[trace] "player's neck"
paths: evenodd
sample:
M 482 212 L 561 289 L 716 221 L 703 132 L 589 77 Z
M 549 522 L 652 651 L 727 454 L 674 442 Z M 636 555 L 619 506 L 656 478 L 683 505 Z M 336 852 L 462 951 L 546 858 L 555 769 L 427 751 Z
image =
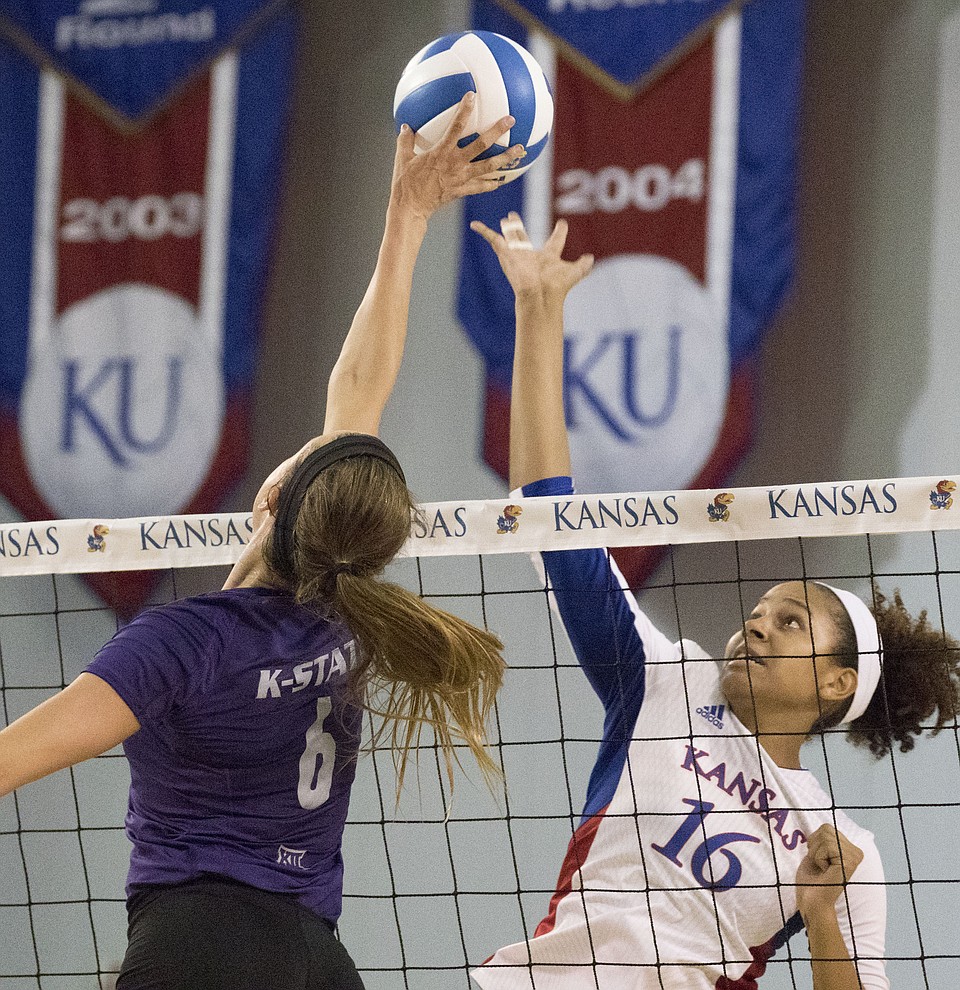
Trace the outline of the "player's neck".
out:
M 761 733 L 757 734 L 760 744 L 773 761 L 780 767 L 786 769 L 803 769 L 800 757 L 800 749 L 805 738 L 803 734 L 795 733 L 788 734 L 778 733 Z
M 756 735 L 760 744 L 769 757 L 780 767 L 786 769 L 801 769 L 800 750 L 807 737 L 809 730 L 809 718 L 803 713 L 776 712 L 768 714 L 757 710 L 751 705 L 748 711 L 741 712 L 732 707 L 734 713 L 747 729 Z
M 278 586 L 276 577 L 268 566 L 264 558 L 262 548 L 266 527 L 261 527 L 253 536 L 251 540 L 243 550 L 239 558 L 229 573 L 222 590 L 247 587 L 273 587 Z
M 242 557 L 231 570 L 223 586 L 223 590 L 247 587 L 271 587 L 277 583 L 271 579 L 271 573 L 263 564 L 259 565 L 254 562 L 244 561 Z

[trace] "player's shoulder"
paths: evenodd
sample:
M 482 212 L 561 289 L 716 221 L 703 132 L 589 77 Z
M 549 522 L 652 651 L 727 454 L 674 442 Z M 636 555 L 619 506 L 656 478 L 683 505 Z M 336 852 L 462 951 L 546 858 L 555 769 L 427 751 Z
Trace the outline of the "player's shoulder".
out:
M 673 702 L 683 707 L 690 702 L 694 709 L 698 706 L 715 703 L 723 700 L 719 693 L 719 675 L 717 665 L 697 643 L 685 639 L 669 644 L 668 648 L 646 657 L 646 670 L 649 689 L 656 685 L 657 689 L 668 694 Z
M 838 831 L 861 850 L 864 857 L 863 861 L 858 869 L 859 879 L 863 880 L 866 874 L 873 874 L 879 878 L 883 876 L 882 858 L 873 832 L 858 823 L 844 809 L 836 808 L 830 812 L 831 820 L 828 824 L 834 824 Z
M 836 819 L 836 827 L 859 846 L 877 849 L 875 835 L 871 831 L 854 820 L 847 812 L 838 808 L 833 813 Z
M 245 587 L 220 590 L 176 599 L 170 602 L 153 606 L 140 613 L 138 619 L 145 621 L 177 620 L 191 616 L 212 621 L 222 618 L 261 611 L 297 611 L 301 609 L 287 592 L 265 587 Z
M 686 659 L 697 661 L 706 660 L 714 661 L 711 668 L 703 667 L 701 669 L 710 669 L 715 677 L 717 670 L 716 663 L 707 651 L 699 644 L 694 641 L 687 639 L 682 639 L 675 644 L 678 655 Z
M 318 642 L 332 637 L 349 638 L 350 633 L 341 620 L 321 608 L 298 603 L 292 594 L 284 590 L 264 587 L 246 587 L 218 591 L 180 600 L 167 607 L 169 619 L 179 625 L 211 632 L 214 639 L 224 645 L 239 638 L 253 648 L 251 644 L 268 641 L 274 649 L 281 643 L 285 649 L 304 642 L 311 643 L 309 650 Z
M 684 682 L 699 693 L 719 691 L 719 666 L 709 653 L 696 642 L 686 639 L 682 639 L 673 645 L 674 655 L 671 659 L 683 678 Z
M 186 637 L 192 641 L 226 640 L 234 629 L 245 624 L 244 620 L 263 623 L 263 612 L 269 612 L 271 618 L 279 618 L 279 613 L 300 610 L 289 595 L 265 588 L 239 588 L 218 591 L 182 598 L 143 609 L 120 633 L 124 638 L 150 636 L 180 639 Z

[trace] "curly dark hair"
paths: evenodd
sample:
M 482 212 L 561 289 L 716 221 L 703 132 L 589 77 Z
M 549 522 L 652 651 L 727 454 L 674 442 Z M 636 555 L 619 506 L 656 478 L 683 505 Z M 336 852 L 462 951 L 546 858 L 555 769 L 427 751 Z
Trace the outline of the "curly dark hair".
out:
M 874 584 L 872 611 L 877 622 L 883 645 L 883 665 L 881 681 L 865 713 L 850 725 L 846 736 L 855 745 L 868 748 L 875 757 L 882 758 L 898 743 L 901 753 L 913 750 L 917 738 L 928 728 L 934 735 L 950 723 L 955 725 L 960 708 L 960 642 L 932 625 L 924 608 L 914 620 L 904 605 L 898 588 L 890 601 Z M 834 655 L 834 662 L 841 666 L 857 668 L 857 646 L 853 627 L 838 597 L 836 621 L 840 636 Z M 811 733 L 823 731 L 839 724 L 850 706 L 851 699 L 838 709 L 824 715 L 812 726 Z

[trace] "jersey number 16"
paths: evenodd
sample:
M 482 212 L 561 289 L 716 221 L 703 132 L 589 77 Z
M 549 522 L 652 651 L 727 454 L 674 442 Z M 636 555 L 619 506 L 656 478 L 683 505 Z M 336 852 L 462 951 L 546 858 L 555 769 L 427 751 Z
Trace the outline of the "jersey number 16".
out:
M 705 889 L 721 892 L 735 887 L 741 879 L 742 865 L 738 857 L 725 847 L 736 842 L 760 843 L 759 839 L 751 835 L 737 832 L 726 832 L 711 836 L 705 836 L 704 820 L 714 808 L 715 804 L 692 799 L 683 799 L 683 803 L 690 805 L 693 809 L 685 818 L 668 842 L 664 845 L 652 844 L 652 848 L 682 869 L 684 865 L 679 856 L 685 845 L 699 831 L 704 838 L 693 851 L 691 859 L 691 869 L 698 884 Z M 722 876 L 716 877 L 710 859 L 713 853 L 719 851 L 727 858 L 727 867 Z

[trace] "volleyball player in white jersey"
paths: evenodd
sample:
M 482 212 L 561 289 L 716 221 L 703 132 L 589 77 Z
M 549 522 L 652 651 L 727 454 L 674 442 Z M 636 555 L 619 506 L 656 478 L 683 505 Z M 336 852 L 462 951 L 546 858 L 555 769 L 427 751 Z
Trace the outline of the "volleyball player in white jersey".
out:
M 602 549 L 543 553 L 542 558 L 557 605 L 581 666 L 605 706 L 604 732 L 580 824 L 570 844 L 549 912 L 530 939 L 501 949 L 471 975 L 486 990 L 707 990 L 752 990 L 774 952 L 803 927 L 809 940 L 814 990 L 887 990 L 884 955 L 886 905 L 883 870 L 873 836 L 841 812 L 801 761 L 800 746 L 810 735 L 839 724 L 849 724 L 849 736 L 881 757 L 897 742 L 906 751 L 935 711 L 937 729 L 955 718 L 958 708 L 957 643 L 907 615 L 898 597 L 890 604 L 880 596 L 873 613 L 854 595 L 816 583 L 788 582 L 767 590 L 744 622 L 737 615 L 721 666 L 693 642 L 670 643 L 640 611 L 610 557 Z M 562 261 L 566 224 L 561 220 L 542 251 L 531 246 L 518 215 L 509 214 L 499 235 L 477 222 L 472 227 L 490 243 L 515 291 L 517 331 L 511 418 L 511 483 L 526 495 L 570 495 L 572 487 L 562 396 L 563 300 L 570 288 L 588 273 L 593 260 Z

